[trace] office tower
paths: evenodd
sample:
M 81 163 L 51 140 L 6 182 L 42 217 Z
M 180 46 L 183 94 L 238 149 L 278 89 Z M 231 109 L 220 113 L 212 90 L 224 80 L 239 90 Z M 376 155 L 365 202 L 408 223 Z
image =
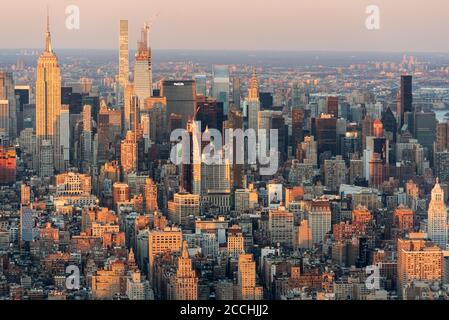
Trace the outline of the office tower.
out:
M 153 283 L 154 267 L 154 261 L 156 257 L 160 254 L 170 252 L 180 252 L 182 247 L 182 233 L 181 229 L 174 227 L 168 227 L 163 230 L 154 229 L 149 231 L 148 246 L 149 270 L 149 279 L 151 283 Z
M 204 74 L 199 74 L 194 76 L 194 79 L 196 83 L 196 95 L 201 95 L 205 97 L 207 96 L 207 76 Z
M 21 191 L 20 196 L 21 194 L 21 199 L 20 204 L 23 206 L 29 206 L 31 201 L 31 188 L 27 184 L 23 183 L 21 185 Z
M 346 184 L 346 167 L 345 162 L 340 155 L 333 159 L 329 159 L 324 161 L 324 169 L 325 185 L 329 191 L 334 192 L 338 191 L 341 184 Z
M 197 98 L 197 105 L 196 109 L 195 120 L 201 122 L 201 132 L 205 132 L 206 128 L 212 129 L 210 128 L 216 129 L 223 133 L 223 122 L 224 118 L 223 113 L 223 103 L 206 97 L 201 96 Z
M 374 122 L 371 116 L 370 115 L 366 115 L 362 122 L 362 147 L 364 151 L 366 148 L 366 138 L 373 135 Z
M 341 142 L 340 149 L 341 147 L 341 153 L 346 163 L 348 163 L 353 156 L 359 157 L 361 153 L 362 153 L 360 140 L 358 131 L 347 131 L 344 136 L 340 138 Z
M 239 110 L 240 110 L 241 106 L 241 90 L 240 86 L 241 86 L 239 77 L 234 76 L 232 80 L 232 101 L 234 106 Z
M 0 90 L 1 120 L 0 128 L 2 131 L 2 135 L 10 139 L 14 139 L 17 135 L 17 108 L 14 83 L 13 74 L 9 72 L 0 72 Z M 6 122 L 2 119 L 6 119 L 9 121 Z
M 447 209 L 445 205 L 445 201 L 444 192 L 439 183 L 438 177 L 436 183 L 431 193 L 431 200 L 429 204 L 428 213 L 428 235 L 431 241 L 435 244 L 439 246 L 442 250 L 446 250 L 447 245 L 448 241 L 448 218 Z
M 339 98 L 336 96 L 328 96 L 326 99 L 327 113 L 332 115 L 336 118 L 338 118 L 338 110 Z
M 325 157 L 329 157 L 336 154 L 337 136 L 337 119 L 331 115 L 326 114 L 322 114 L 319 118 L 312 119 L 312 134 L 317 142 L 317 152 L 320 156 L 319 163 L 322 164 Z
M 238 284 L 240 291 L 240 300 L 261 300 L 263 297 L 263 292 L 262 287 L 256 285 L 256 264 L 254 260 L 252 254 L 240 254 L 238 260 Z
M 122 129 L 122 116 L 120 110 L 108 109 L 104 101 L 102 101 L 98 116 L 97 131 L 98 139 L 98 143 L 97 160 L 99 164 L 104 164 L 110 159 L 116 159 L 119 151 L 118 141 L 119 141 Z
M 383 137 L 383 125 L 380 119 L 376 119 L 373 124 L 373 133 L 374 137 L 379 138 Z
M 29 242 L 33 241 L 34 237 L 35 217 L 35 212 L 29 207 L 23 206 L 22 208 L 21 206 L 20 217 L 20 237 L 21 241 Z
M 330 204 L 328 200 L 312 200 L 311 206 L 308 218 L 311 231 L 312 235 L 312 241 L 313 245 L 319 244 L 323 244 L 326 234 L 331 231 L 331 208 Z
M 433 150 L 433 145 L 435 141 L 436 135 L 436 124 L 437 126 L 436 116 L 434 112 L 421 112 L 423 111 L 414 113 L 413 129 L 414 129 L 413 135 L 424 148 L 426 148 L 429 152 Z
M 137 52 L 135 57 L 134 74 L 134 88 L 135 94 L 138 98 L 140 107 L 143 108 L 145 99 L 152 96 L 152 72 L 151 51 L 149 47 L 148 41 L 149 37 L 149 26 L 145 24 L 141 32 L 141 38 L 138 43 L 138 47 Z
M 258 201 L 258 195 L 257 191 L 253 190 L 245 189 L 236 189 L 234 194 L 235 196 L 235 210 L 236 212 L 241 214 L 248 210 L 252 209 L 257 205 Z
M 161 95 L 166 97 L 167 107 L 166 112 L 168 118 L 172 114 L 176 114 L 182 116 L 182 128 L 185 128 L 188 120 L 193 118 L 195 113 L 196 105 L 196 84 L 194 80 L 180 80 L 170 81 L 166 80 L 162 82 L 162 88 Z
M 128 131 L 124 140 L 121 141 L 120 148 L 120 153 L 121 165 L 125 173 L 129 173 L 135 171 L 137 171 L 138 167 L 138 144 L 136 139 L 136 135 L 133 131 Z
M 225 65 L 213 65 L 213 70 L 212 96 L 218 101 L 223 103 L 223 109 L 224 115 L 228 115 L 229 104 L 230 88 L 229 66 Z
M 91 110 L 91 106 L 89 105 L 84 105 L 83 110 L 83 120 L 82 143 L 82 157 L 83 161 L 87 163 L 91 163 L 92 157 L 92 129 Z
M 4 147 L 0 146 L 0 184 L 12 184 L 16 182 L 16 151 L 14 147 Z
M 184 226 L 188 226 L 189 219 L 193 219 L 200 215 L 200 196 L 195 194 L 191 194 L 184 192 L 174 194 L 173 200 L 168 202 L 168 214 L 171 221 L 176 224 Z
M 136 140 L 140 133 L 140 127 L 141 123 L 140 114 L 140 101 L 138 97 L 134 93 L 134 89 L 132 94 L 130 94 L 130 86 L 128 85 L 125 90 L 126 101 L 125 102 L 125 111 L 126 109 L 125 118 L 125 128 L 129 128 L 126 130 L 133 132 L 136 136 Z
M 399 129 L 401 129 L 405 122 L 405 112 L 413 112 L 413 108 L 412 103 L 413 105 L 412 84 L 412 75 L 402 75 L 401 78 L 400 89 L 397 114 L 398 118 Z
M 270 130 L 276 130 L 278 137 L 277 146 L 277 150 L 276 150 L 279 154 L 280 164 L 287 160 L 288 154 L 288 125 L 286 125 L 284 117 L 281 112 L 273 112 L 270 119 Z M 270 143 L 270 142 L 266 145 L 271 148 L 275 148 Z M 267 136 L 270 136 L 270 131 L 267 131 Z
M 444 151 L 442 152 L 435 152 L 434 155 L 434 176 L 439 178 L 441 182 L 449 182 L 449 153 L 448 151 Z
M 369 185 L 374 188 L 380 188 L 380 187 L 385 180 L 386 177 L 385 172 L 385 167 L 379 153 L 373 153 L 371 159 L 370 161 L 369 159 Z
M 233 259 L 238 259 L 240 255 L 245 253 L 245 242 L 244 237 L 242 231 L 240 227 L 236 225 L 232 225 L 227 231 L 226 248 L 227 252 L 227 256 Z
M 315 141 L 313 136 L 306 136 L 303 142 L 301 142 L 299 150 L 297 150 L 297 154 L 296 155 L 297 159 L 303 163 L 311 164 L 315 167 L 317 167 L 318 163 L 318 156 L 317 152 L 318 148 L 317 142 Z
M 66 171 L 68 169 L 70 162 L 70 114 L 68 105 L 61 105 L 60 113 L 60 117 L 58 122 L 59 144 L 58 158 L 60 162 L 58 166 L 60 172 Z
M 154 143 L 159 144 L 168 140 L 169 131 L 168 124 L 168 120 L 166 112 L 167 106 L 167 102 L 165 97 L 152 97 L 146 99 L 144 105 L 144 109 L 140 112 L 148 114 L 149 120 L 150 140 Z
M 36 99 L 36 156 L 38 172 L 44 177 L 51 177 L 55 168 L 60 171 L 64 170 L 61 166 L 60 140 L 58 130 L 58 121 L 60 120 L 61 106 L 61 75 L 58 60 L 52 49 L 51 38 L 49 26 L 49 18 L 47 15 L 47 29 L 45 37 L 45 49 L 38 59 L 36 70 L 36 87 L 35 91 Z
M 437 152 L 442 152 L 448 150 L 449 150 L 449 141 L 448 137 L 449 129 L 449 125 L 448 127 L 449 122 L 438 122 L 436 126 L 436 138 L 434 147 L 434 151 Z
M 0 100 L 0 138 L 3 145 L 8 144 L 9 138 L 10 123 L 9 116 L 9 104 L 8 100 Z
M 176 300 L 198 300 L 198 278 L 194 269 L 193 270 L 192 261 L 189 257 L 187 243 L 184 239 L 183 243 L 181 256 L 178 259 L 177 269 L 175 279 L 175 296 Z
M 363 160 L 356 158 L 355 160 L 354 158 L 349 160 L 349 184 L 353 185 L 354 183 L 355 185 L 356 180 L 363 178 Z
M 382 116 L 381 121 L 383 125 L 384 134 L 388 139 L 391 143 L 396 143 L 398 127 L 396 118 L 395 117 L 390 107 L 388 107 L 385 112 L 382 113 Z
M 256 69 L 254 68 L 253 74 L 248 88 L 247 107 L 248 129 L 253 129 L 256 133 L 259 127 L 258 120 L 258 115 L 260 110 L 259 89 L 259 82 L 258 84 Z
M 237 149 L 236 138 L 233 138 L 232 163 L 231 169 L 232 169 L 231 181 L 231 185 L 236 188 L 243 188 L 243 164 L 237 164 Z M 228 115 L 228 120 L 224 124 L 224 129 L 232 129 L 233 131 L 237 129 L 243 129 L 243 115 L 240 109 L 231 108 Z
M 260 106 L 261 109 L 269 109 L 273 108 L 274 101 L 273 94 L 270 92 L 259 92 L 259 96 Z
M 117 203 L 121 202 L 125 202 L 129 201 L 129 188 L 128 184 L 125 183 L 115 182 L 112 187 L 113 202 L 114 206 L 117 206 Z
M 397 250 L 398 250 L 397 267 L 397 273 L 398 281 L 397 290 L 401 298 L 403 295 L 402 289 L 411 282 L 414 281 L 441 281 L 443 273 L 443 250 L 427 239 L 425 233 L 410 233 L 407 238 L 398 239 Z
M 304 109 L 299 107 L 295 107 L 291 109 L 292 125 L 292 149 L 293 155 L 296 155 L 297 148 L 298 148 L 300 143 L 303 142 L 304 138 Z
M 145 201 L 145 209 L 147 213 L 154 213 L 158 208 L 157 198 L 158 194 L 157 186 L 152 179 L 148 178 L 145 181 L 144 191 Z
M 269 211 L 269 221 L 268 228 L 270 236 L 271 244 L 275 246 L 279 244 L 289 247 L 293 247 L 294 243 L 294 218 L 293 214 L 285 209 L 286 208 L 281 206 L 278 209 Z
M 119 29 L 119 59 L 118 82 L 118 86 L 117 90 L 118 102 L 119 105 L 123 105 L 124 96 L 123 92 L 129 80 L 128 75 L 129 77 L 129 64 L 128 31 L 128 20 L 120 20 Z
M 126 284 L 126 294 L 130 301 L 131 300 L 145 300 L 146 298 L 147 285 L 143 279 L 142 279 L 140 271 L 132 271 L 130 276 L 128 278 Z
M 169 132 L 171 132 L 176 129 L 182 129 L 183 127 L 183 123 L 182 125 L 183 119 L 184 118 L 180 115 L 172 113 L 172 114 L 169 115 L 168 120 L 168 124 Z

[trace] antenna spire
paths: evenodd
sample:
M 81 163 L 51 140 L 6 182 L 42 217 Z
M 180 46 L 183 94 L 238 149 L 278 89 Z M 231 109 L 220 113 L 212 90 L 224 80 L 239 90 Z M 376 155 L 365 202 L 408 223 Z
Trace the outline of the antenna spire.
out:
M 49 12 L 49 8 L 47 5 L 47 26 L 45 38 L 45 51 L 48 52 L 52 52 L 51 40 L 50 27 L 50 19 Z

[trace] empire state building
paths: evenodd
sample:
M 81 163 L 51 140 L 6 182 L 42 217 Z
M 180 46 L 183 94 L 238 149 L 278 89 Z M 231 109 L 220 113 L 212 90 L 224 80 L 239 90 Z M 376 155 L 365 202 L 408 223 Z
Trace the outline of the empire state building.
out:
M 61 73 L 57 58 L 52 49 L 49 21 L 49 18 L 47 14 L 47 30 L 45 34 L 45 49 L 38 59 L 36 73 L 36 155 L 35 159 L 37 163 L 35 167 L 38 170 L 41 177 L 51 177 L 54 173 L 54 167 L 63 172 L 60 150 L 60 143 L 58 125 L 59 119 L 61 112 Z

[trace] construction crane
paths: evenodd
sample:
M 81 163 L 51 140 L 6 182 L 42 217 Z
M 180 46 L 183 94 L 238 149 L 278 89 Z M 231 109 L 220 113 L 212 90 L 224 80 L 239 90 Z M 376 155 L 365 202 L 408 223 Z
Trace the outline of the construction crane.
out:
M 145 44 L 146 47 L 148 47 L 150 42 L 150 38 L 149 40 L 150 34 L 150 29 L 151 27 L 157 19 L 160 13 L 160 11 L 159 11 L 154 14 L 153 14 L 148 23 L 145 22 L 142 31 L 142 40 Z

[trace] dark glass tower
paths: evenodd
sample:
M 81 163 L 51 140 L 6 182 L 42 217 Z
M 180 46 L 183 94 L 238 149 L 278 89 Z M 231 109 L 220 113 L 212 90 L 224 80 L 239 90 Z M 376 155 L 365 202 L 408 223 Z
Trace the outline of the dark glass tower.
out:
M 413 101 L 412 90 L 412 76 L 410 75 L 402 75 L 401 77 L 400 98 L 400 102 L 398 105 L 400 109 L 399 111 L 398 109 L 398 115 L 400 115 L 400 127 L 402 127 L 404 123 L 404 113 L 407 112 L 411 112 L 413 111 L 412 106 Z

